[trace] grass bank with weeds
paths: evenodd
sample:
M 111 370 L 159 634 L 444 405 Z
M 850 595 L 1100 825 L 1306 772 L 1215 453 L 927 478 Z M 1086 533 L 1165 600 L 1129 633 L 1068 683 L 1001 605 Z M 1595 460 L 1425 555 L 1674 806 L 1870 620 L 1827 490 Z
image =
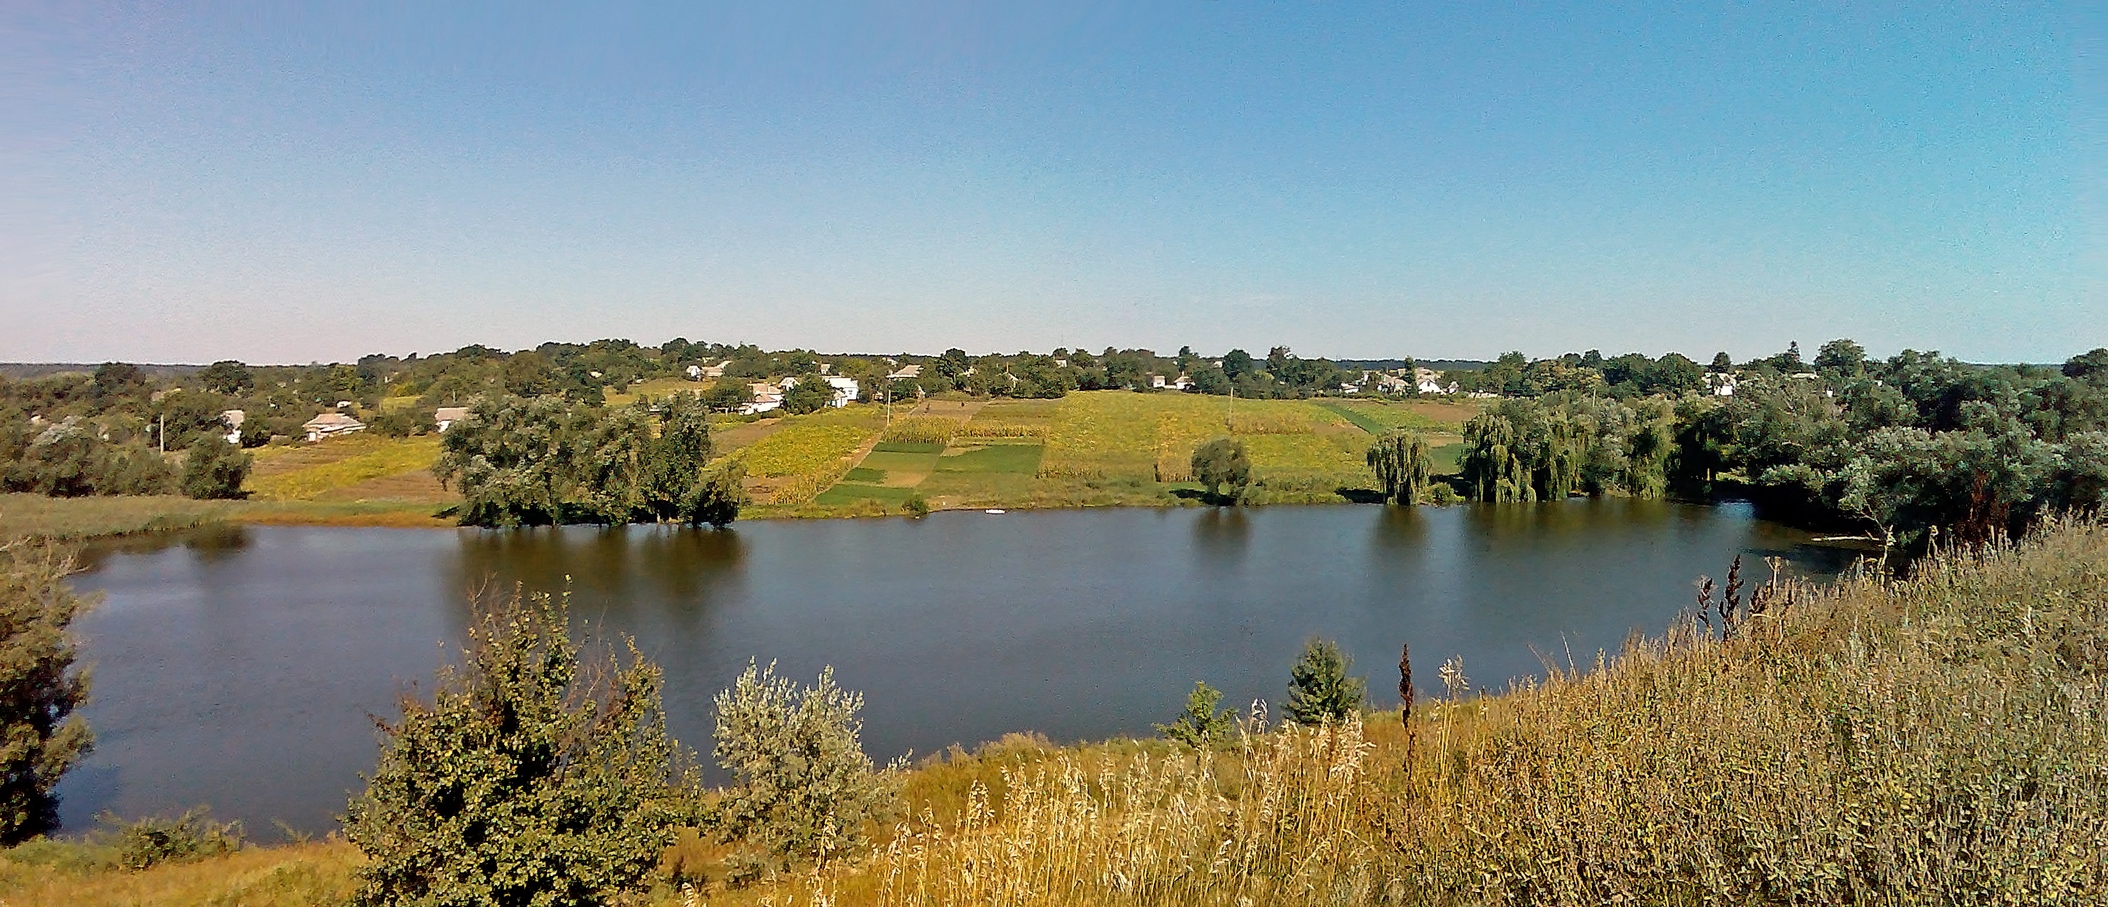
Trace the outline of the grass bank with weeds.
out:
M 713 882 L 706 847 L 684 862 L 703 882 L 687 892 L 665 882 L 651 902 L 725 905 L 1301 905 L 1332 904 L 1498 905 L 2099 904 L 2108 885 L 2108 624 L 2108 528 L 2077 523 L 2054 526 L 2018 545 L 1921 561 L 1907 580 L 1855 577 L 1815 589 L 1772 590 L 1762 615 L 1743 606 L 1724 639 L 1718 608 L 1623 652 L 1493 696 L 1476 696 L 1457 662 L 1436 673 L 1447 695 L 1417 703 L 1407 723 L 1392 712 L 1325 728 L 1269 728 L 1248 719 L 1235 745 L 1202 752 L 1152 740 L 1059 747 L 1025 736 L 926 762 L 907 778 L 904 821 L 874 832 L 875 849 L 854 859 L 742 889 Z M 229 858 L 221 892 L 114 900 L 91 894 L 129 883 L 83 874 L 59 895 L 24 898 L 21 878 L 50 887 L 55 870 L 0 870 L 0 898 L 10 903 L 230 904 L 231 885 L 269 871 L 265 856 Z M 356 857 L 295 848 L 275 852 L 291 872 Z

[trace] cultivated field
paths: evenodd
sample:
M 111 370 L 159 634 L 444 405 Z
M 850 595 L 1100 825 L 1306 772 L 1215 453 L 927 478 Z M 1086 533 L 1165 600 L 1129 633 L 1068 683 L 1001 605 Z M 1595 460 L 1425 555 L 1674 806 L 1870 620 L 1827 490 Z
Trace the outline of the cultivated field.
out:
M 1435 446 L 1438 471 L 1454 472 L 1459 425 L 1478 410 L 1467 404 L 1358 401 L 1250 401 L 1180 393 L 1075 392 L 1058 400 L 935 401 L 913 410 L 896 409 L 895 422 L 869 441 L 869 453 L 798 513 L 809 515 L 897 513 L 917 496 L 931 508 L 1034 507 L 1129 505 L 1179 506 L 1199 497 L 1189 469 L 1194 449 L 1212 439 L 1229 436 L 1244 441 L 1255 468 L 1255 500 L 1266 502 L 1338 502 L 1375 486 L 1363 457 L 1374 436 L 1395 427 L 1428 431 Z

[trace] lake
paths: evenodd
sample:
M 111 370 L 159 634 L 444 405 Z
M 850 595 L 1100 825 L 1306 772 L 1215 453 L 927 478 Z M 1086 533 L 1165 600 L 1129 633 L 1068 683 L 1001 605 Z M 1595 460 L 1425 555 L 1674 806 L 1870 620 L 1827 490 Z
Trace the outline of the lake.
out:
M 710 699 L 755 658 L 807 683 L 829 664 L 843 686 L 866 693 L 864 742 L 875 758 L 926 753 L 1030 730 L 1064 741 L 1143 733 L 1176 715 L 1195 680 L 1207 680 L 1236 704 L 1284 699 L 1289 665 L 1310 636 L 1338 639 L 1368 680 L 1373 701 L 1395 703 L 1397 650 L 1409 641 L 1421 690 L 1433 689 L 1439 661 L 1460 654 L 1473 684 L 1491 689 L 1543 670 L 1543 659 L 1586 664 L 1636 631 L 1659 633 L 1690 600 L 1696 574 L 1720 576 L 1739 553 L 1754 583 L 1767 575 L 1758 556 L 1787 556 L 1797 571 L 1820 576 L 1842 568 L 1844 554 L 1806 545 L 1806 535 L 1756 518 L 1746 505 L 1698 506 L 1618 499 L 1409 509 L 1357 506 L 934 514 L 924 519 L 748 522 L 725 531 L 640 527 L 499 531 L 266 527 L 226 528 L 92 549 L 76 586 L 106 596 L 77 626 L 94 673 L 94 700 L 84 712 L 99 736 L 97 751 L 60 785 L 67 830 L 82 831 L 105 809 L 129 818 L 205 805 L 267 837 L 275 820 L 308 831 L 328 829 L 378 752 L 373 717 L 392 717 L 397 696 L 429 689 L 434 669 L 454 658 L 474 589 L 570 590 L 572 615 L 599 635 L 627 634 L 665 669 L 670 728 L 686 746 L 709 755 Z

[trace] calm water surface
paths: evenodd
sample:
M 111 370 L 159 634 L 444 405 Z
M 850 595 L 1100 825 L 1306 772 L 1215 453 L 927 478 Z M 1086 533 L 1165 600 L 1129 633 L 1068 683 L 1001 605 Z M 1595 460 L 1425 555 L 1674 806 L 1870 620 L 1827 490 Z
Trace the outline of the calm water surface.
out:
M 1308 636 L 1337 638 L 1369 678 L 1373 699 L 1395 698 L 1397 647 L 1410 641 L 1425 689 L 1442 657 L 1460 653 L 1473 683 L 1490 688 L 1542 670 L 1541 657 L 1587 662 L 1634 631 L 1658 632 L 1687 601 L 1695 574 L 1720 574 L 1734 555 L 1785 555 L 1807 573 L 1836 570 L 1836 558 L 1740 507 L 1582 500 L 1555 504 L 1402 509 L 1356 506 L 937 514 L 925 519 L 745 522 L 726 532 L 639 527 L 509 531 L 304 528 L 227 529 L 95 552 L 77 584 L 107 597 L 79 626 L 93 671 L 97 752 L 61 785 L 63 820 L 78 831 L 105 809 L 130 817 L 205 805 L 262 833 L 277 819 L 306 830 L 327 829 L 377 754 L 371 715 L 390 717 L 398 694 L 429 686 L 433 669 L 455 657 L 469 591 L 492 584 L 572 593 L 573 615 L 600 633 L 628 633 L 665 668 L 671 729 L 686 745 L 708 753 L 709 699 L 755 657 L 806 681 L 830 663 L 844 686 L 866 692 L 866 747 L 881 758 L 1036 729 L 1059 741 L 1143 732 L 1175 715 L 1195 679 L 1205 679 L 1238 703 L 1283 698 L 1288 666 Z

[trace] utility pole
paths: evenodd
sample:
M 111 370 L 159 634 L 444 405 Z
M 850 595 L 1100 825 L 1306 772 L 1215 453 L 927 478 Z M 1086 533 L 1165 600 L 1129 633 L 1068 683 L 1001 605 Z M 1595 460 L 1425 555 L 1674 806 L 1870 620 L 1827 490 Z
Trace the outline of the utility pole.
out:
M 157 433 L 158 439 L 159 452 L 165 454 L 166 450 L 165 425 L 165 412 L 159 416 Z

